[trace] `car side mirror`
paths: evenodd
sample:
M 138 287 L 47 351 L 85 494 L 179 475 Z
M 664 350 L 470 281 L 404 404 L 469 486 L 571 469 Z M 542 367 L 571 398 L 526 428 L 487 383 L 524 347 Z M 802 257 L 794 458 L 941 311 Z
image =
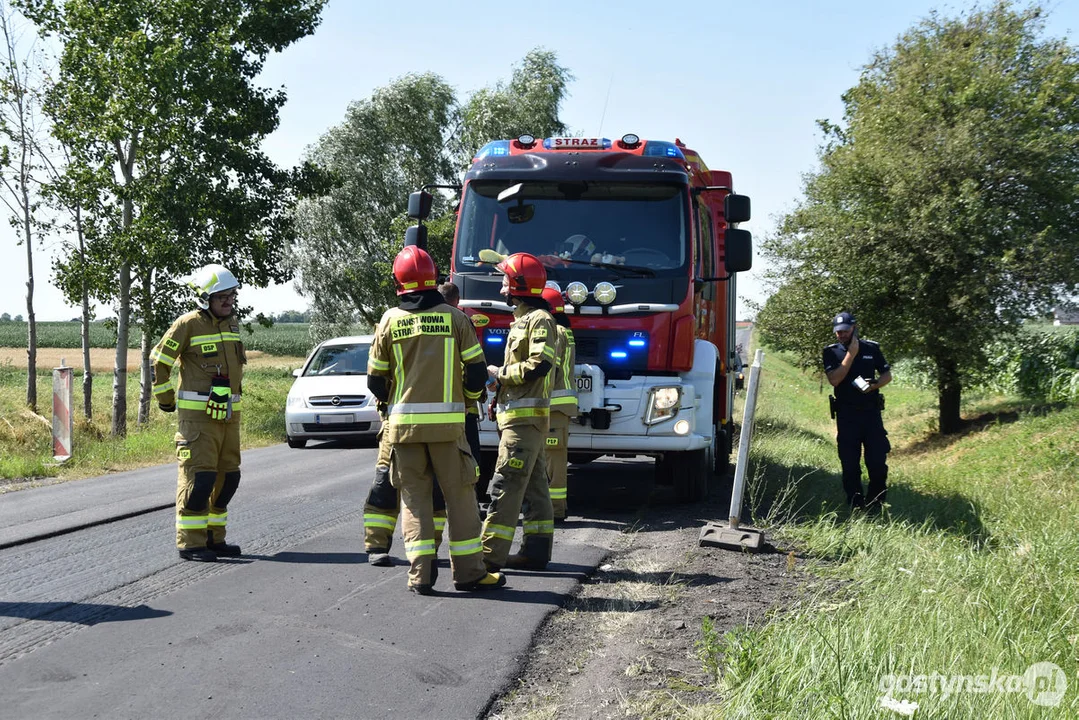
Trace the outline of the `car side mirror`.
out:
M 297 378 L 301 376 L 302 374 L 302 368 L 297 368 L 292 371 L 292 376 Z

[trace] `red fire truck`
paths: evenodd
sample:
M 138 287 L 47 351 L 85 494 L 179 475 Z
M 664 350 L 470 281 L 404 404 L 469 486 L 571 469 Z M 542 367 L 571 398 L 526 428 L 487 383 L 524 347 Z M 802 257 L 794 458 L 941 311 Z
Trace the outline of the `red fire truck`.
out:
M 547 265 L 548 279 L 564 292 L 576 342 L 576 375 L 579 414 L 569 433 L 570 462 L 587 462 L 603 455 L 655 457 L 658 482 L 674 485 L 680 498 L 691 503 L 706 496 L 711 478 L 728 470 L 732 436 L 732 403 L 735 379 L 735 273 L 751 269 L 751 235 L 735 226 L 750 219 L 750 198 L 733 192 L 730 172 L 709 170 L 699 155 L 680 142 L 645 140 L 630 133 L 615 141 L 604 138 L 538 138 L 527 136 L 490 142 L 478 151 L 461 190 L 450 275 L 461 291 L 461 307 L 472 319 L 490 364 L 501 364 L 512 313 L 499 294 L 501 277 L 483 257 L 529 251 Z M 422 222 L 406 233 L 406 243 L 427 244 L 422 221 L 430 211 L 431 197 L 425 190 L 410 195 L 409 214 Z M 497 449 L 498 439 L 494 423 L 484 419 L 480 436 L 485 456 Z

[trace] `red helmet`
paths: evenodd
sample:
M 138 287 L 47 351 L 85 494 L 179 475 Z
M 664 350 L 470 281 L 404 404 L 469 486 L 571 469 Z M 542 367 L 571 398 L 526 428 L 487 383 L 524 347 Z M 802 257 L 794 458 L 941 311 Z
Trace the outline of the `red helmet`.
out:
M 496 265 L 496 270 L 505 274 L 509 281 L 509 292 L 510 296 L 541 297 L 546 281 L 546 271 L 544 267 L 536 257 L 527 253 L 515 253 L 507 257 Z
M 543 299 L 547 301 L 550 307 L 552 313 L 565 313 L 564 303 L 565 303 L 563 295 L 561 291 L 547 285 L 542 292 Z
M 427 252 L 415 245 L 406 246 L 399 252 L 394 261 L 392 272 L 395 283 L 397 295 L 413 292 L 437 289 L 437 270 L 433 260 Z

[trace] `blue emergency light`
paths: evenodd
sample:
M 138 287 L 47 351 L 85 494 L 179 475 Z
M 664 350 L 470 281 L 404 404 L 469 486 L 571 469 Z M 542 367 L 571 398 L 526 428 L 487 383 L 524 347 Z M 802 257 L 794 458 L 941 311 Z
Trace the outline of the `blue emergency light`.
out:
M 627 352 L 619 350 L 611 351 L 609 356 L 613 359 L 624 359 L 628 357 Z
M 487 157 L 509 156 L 510 152 L 510 140 L 496 140 L 488 143 L 480 148 L 473 159 L 474 162 Z
M 680 148 L 673 143 L 665 141 L 647 141 L 642 154 L 643 156 L 660 157 L 670 157 L 685 160 L 684 154 Z
M 646 341 L 642 339 L 629 340 L 628 344 L 632 347 L 640 348 L 646 346 Z
M 500 336 L 491 335 L 486 338 L 486 342 L 493 344 L 499 344 L 503 343 L 504 339 Z

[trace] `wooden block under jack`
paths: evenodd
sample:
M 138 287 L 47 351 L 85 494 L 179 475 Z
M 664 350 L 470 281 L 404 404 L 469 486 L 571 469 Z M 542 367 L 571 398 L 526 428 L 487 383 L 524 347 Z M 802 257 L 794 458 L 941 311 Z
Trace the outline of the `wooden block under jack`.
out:
M 764 546 L 764 531 L 750 527 L 726 526 L 714 523 L 710 523 L 702 527 L 699 537 L 699 545 L 703 547 L 709 546 L 735 550 L 761 551 Z

